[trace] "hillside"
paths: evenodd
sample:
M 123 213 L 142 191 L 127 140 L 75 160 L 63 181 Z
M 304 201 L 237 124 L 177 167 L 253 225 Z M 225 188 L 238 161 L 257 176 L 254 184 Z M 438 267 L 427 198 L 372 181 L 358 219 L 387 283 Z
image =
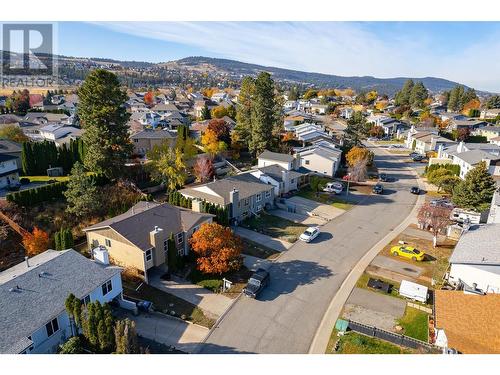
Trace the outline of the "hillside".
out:
M 247 75 L 256 74 L 261 71 L 268 71 L 278 80 L 289 81 L 310 84 L 320 87 L 335 87 L 344 88 L 351 87 L 358 91 L 375 89 L 381 93 L 392 95 L 401 88 L 405 81 L 409 78 L 416 80 L 422 81 L 427 88 L 433 92 L 438 92 L 451 89 L 459 83 L 440 78 L 432 77 L 417 78 L 411 77 L 381 78 L 377 78 L 369 76 L 355 76 L 349 77 L 326 74 L 307 72 L 264 66 L 225 59 L 221 59 L 204 57 L 189 57 L 175 61 L 176 64 L 187 68 L 211 67 L 216 70 L 221 70 L 232 74 L 243 75 Z

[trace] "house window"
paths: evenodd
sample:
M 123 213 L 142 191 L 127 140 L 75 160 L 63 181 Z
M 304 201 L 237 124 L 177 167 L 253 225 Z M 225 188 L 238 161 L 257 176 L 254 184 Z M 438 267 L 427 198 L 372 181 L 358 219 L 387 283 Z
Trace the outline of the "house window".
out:
M 134 139 L 134 142 L 137 143 L 138 143 L 138 139 Z
M 146 250 L 145 255 L 146 261 L 151 261 L 152 257 L 152 251 L 153 250 L 150 249 Z
M 262 199 L 262 194 L 260 193 L 256 195 L 256 202 L 260 202 Z
M 168 240 L 164 240 L 163 245 L 164 253 L 166 257 L 168 253 Z
M 46 325 L 47 336 L 50 337 L 56 332 L 59 330 L 59 327 L 57 318 L 54 319 L 48 323 Z
M 256 209 L 257 213 L 258 212 L 262 210 L 262 206 L 260 205 L 258 205 Z
M 295 179 L 291 179 L 290 182 L 292 184 L 296 183 L 295 182 Z
M 177 244 L 182 244 L 183 242 L 183 233 L 181 232 L 176 234 L 176 238 Z
M 104 296 L 110 292 L 111 290 L 112 292 L 112 284 L 111 280 L 108 280 L 107 282 L 102 285 L 102 292 L 103 296 Z
M 109 239 L 105 239 L 105 243 L 106 247 L 111 247 L 111 241 Z
M 265 194 L 265 198 L 270 198 L 271 196 L 271 191 L 266 191 Z
M 309 165 L 310 163 L 310 161 L 309 160 L 305 160 L 305 165 Z
M 82 304 L 86 306 L 89 302 L 90 304 L 90 295 L 85 296 L 83 299 L 81 299 Z
M 247 197 L 244 201 L 244 205 L 247 206 L 249 205 L 249 200 Z

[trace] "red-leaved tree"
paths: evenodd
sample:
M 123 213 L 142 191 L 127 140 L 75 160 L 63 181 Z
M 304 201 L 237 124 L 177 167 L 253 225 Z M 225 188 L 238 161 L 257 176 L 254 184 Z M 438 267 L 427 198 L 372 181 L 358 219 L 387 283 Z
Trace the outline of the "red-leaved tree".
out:
M 433 247 L 437 247 L 437 236 L 452 223 L 450 217 L 452 210 L 450 207 L 435 205 L 433 205 L 426 201 L 420 208 L 417 216 L 418 222 L 423 228 L 432 232 L 433 236 Z
M 215 171 L 213 163 L 211 159 L 207 156 L 198 157 L 194 166 L 194 172 L 196 177 L 198 181 L 203 183 L 209 181 L 214 177 Z

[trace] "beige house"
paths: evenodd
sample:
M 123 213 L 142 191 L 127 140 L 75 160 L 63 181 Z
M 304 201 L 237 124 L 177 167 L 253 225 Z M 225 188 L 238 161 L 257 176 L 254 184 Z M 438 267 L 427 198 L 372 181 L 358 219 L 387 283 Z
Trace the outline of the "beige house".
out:
M 168 252 L 168 237 L 173 233 L 176 244 L 176 249 L 179 255 L 187 255 L 189 248 L 188 241 L 196 230 L 205 222 L 212 222 L 213 215 L 209 214 L 196 212 L 167 204 L 163 204 L 141 201 L 125 213 L 83 229 L 86 233 L 89 253 L 96 247 L 104 248 L 108 251 L 111 262 L 124 267 L 130 267 L 138 270 L 140 274 L 144 276 L 146 283 L 148 279 L 148 271 L 156 267 L 167 266 Z
M 171 148 L 175 145 L 177 136 L 176 132 L 171 131 L 167 130 L 144 130 L 135 134 L 130 137 L 134 146 L 134 153 L 141 156 L 145 156 L 156 145 L 160 145 L 164 142 L 168 142 Z

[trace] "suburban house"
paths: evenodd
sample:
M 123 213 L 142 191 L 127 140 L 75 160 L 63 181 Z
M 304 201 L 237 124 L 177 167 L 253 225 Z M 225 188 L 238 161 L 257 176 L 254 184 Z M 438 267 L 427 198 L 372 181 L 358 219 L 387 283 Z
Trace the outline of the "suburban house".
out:
M 349 119 L 353 116 L 355 111 L 354 110 L 352 107 L 345 107 L 340 110 L 340 117 L 344 118 L 345 119 Z
M 500 170 L 498 165 L 497 165 L 500 160 L 500 155 L 495 155 L 485 151 L 477 149 L 456 154 L 452 155 L 452 164 L 460 165 L 460 173 L 459 177 L 464 179 L 468 172 L 482 162 L 485 162 L 489 173 L 493 176 L 500 176 Z
M 420 133 L 413 136 L 412 148 L 418 153 L 423 155 L 430 151 L 437 151 L 440 145 L 446 146 L 447 145 L 454 144 L 455 142 L 447 138 L 445 138 L 436 134 L 424 132 L 425 133 Z
M 500 191 L 497 189 L 493 195 L 488 215 L 487 222 L 489 224 L 496 223 L 500 223 Z
M 293 170 L 297 167 L 297 163 L 296 158 L 292 155 L 273 152 L 266 150 L 259 155 L 258 156 L 258 168 L 260 168 L 276 164 L 289 171 Z
M 19 174 L 18 157 L 16 156 L 5 154 L 0 154 L 0 189 L 8 187 L 13 184 L 17 184 L 19 181 Z
M 459 288 L 472 293 L 500 293 L 500 224 L 494 224 L 474 225 L 462 234 L 450 258 L 450 269 L 448 277 L 448 281 Z
M 255 167 L 250 173 L 264 183 L 274 185 L 274 194 L 277 198 L 282 195 L 296 190 L 307 181 L 307 173 L 303 173 L 293 170 L 288 170 L 277 164 L 261 167 Z
M 334 177 L 341 163 L 341 159 L 342 151 L 331 142 L 323 140 L 320 140 L 309 146 L 294 149 L 296 159 L 298 160 L 299 166 L 317 174 L 330 177 Z
M 192 209 L 195 211 L 199 210 L 199 205 L 203 200 L 223 207 L 228 207 L 230 219 L 234 222 L 239 222 L 250 216 L 257 214 L 265 208 L 270 208 L 274 206 L 274 186 L 270 184 L 264 183 L 250 173 L 246 172 L 233 176 L 194 187 L 185 188 L 179 191 L 183 196 L 194 199 Z
M 53 141 L 57 146 L 61 146 L 66 143 L 69 143 L 71 139 L 77 139 L 82 136 L 83 131 L 82 129 L 70 126 L 65 126 L 61 124 L 51 124 L 43 127 L 39 129 L 39 137 L 35 137 L 44 140 Z
M 188 241 L 201 224 L 212 221 L 213 215 L 197 212 L 165 203 L 161 204 L 141 201 L 123 214 L 93 225 L 84 229 L 87 239 L 88 249 L 91 254 L 94 248 L 107 249 L 111 262 L 121 266 L 134 268 L 148 281 L 148 273 L 155 267 L 167 266 L 168 240 L 170 234 L 174 234 L 178 255 L 187 255 L 189 251 Z
M 152 150 L 155 145 L 160 145 L 164 143 L 164 142 L 168 142 L 169 146 L 172 147 L 174 146 L 177 138 L 177 133 L 173 131 L 167 130 L 151 130 L 147 129 L 134 134 L 130 138 L 132 141 L 134 148 L 134 153 L 141 156 L 145 156 L 148 152 Z
M 500 136 L 500 126 L 484 126 L 474 131 L 474 135 L 476 135 L 486 137 L 487 141 L 489 141 L 492 139 Z
M 438 130 L 439 129 L 431 127 L 433 128 L 422 127 L 416 128 L 416 127 L 412 125 L 406 134 L 405 147 L 409 149 L 413 149 L 415 147 L 416 143 L 416 138 L 425 135 L 432 134 L 437 136 L 438 134 Z
M 435 290 L 434 303 L 436 335 L 436 345 L 443 347 L 443 349 L 452 348 L 463 354 L 491 354 L 500 352 L 500 321 L 497 313 L 500 309 L 500 294 L 494 294 L 481 295 L 465 293 L 461 291 Z
M 296 138 L 304 143 L 323 139 L 327 140 L 331 140 L 332 138 L 325 130 L 324 126 L 317 124 L 308 123 L 304 123 L 295 127 L 293 130 Z
M 481 111 L 480 116 L 481 119 L 494 119 L 499 116 L 500 116 L 500 108 L 495 108 L 493 109 L 485 109 Z
M 18 168 L 21 168 L 21 155 L 22 151 L 21 146 L 19 143 L 9 140 L 5 139 L 0 139 L 0 156 L 3 155 L 13 156 L 17 158 L 16 161 Z
M 105 303 L 114 300 L 122 301 L 121 268 L 89 259 L 70 249 L 62 251 L 48 250 L 4 271 L 0 272 L 0 339 L 0 353 L 12 354 L 47 353 L 55 353 L 59 345 L 75 334 L 75 328 L 71 323 L 65 308 L 65 301 L 71 293 L 85 304 L 95 301 Z
M 478 129 L 487 125 L 486 121 L 469 119 L 470 120 L 453 120 L 451 121 L 449 126 L 448 127 L 449 130 L 454 130 L 467 129 L 472 132 L 474 130 Z
M 440 117 L 442 121 L 453 121 L 460 120 L 458 121 L 466 120 L 469 118 L 468 117 L 460 113 L 450 112 L 445 112 L 440 114 Z

